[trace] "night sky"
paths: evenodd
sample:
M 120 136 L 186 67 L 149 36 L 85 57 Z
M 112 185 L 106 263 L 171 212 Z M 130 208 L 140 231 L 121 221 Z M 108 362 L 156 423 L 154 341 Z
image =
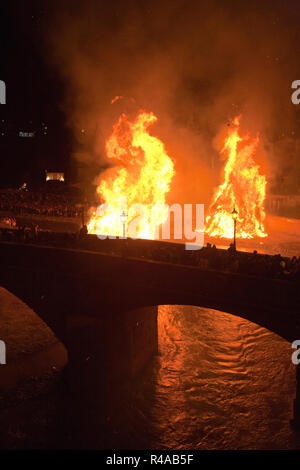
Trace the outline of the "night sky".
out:
M 21 2 L 15 1 L 10 4 L 1 7 L 1 39 L 0 43 L 1 53 L 1 78 L 6 84 L 6 104 L 1 106 L 0 111 L 1 137 L 0 141 L 1 155 L 1 170 L 0 182 L 1 186 L 17 186 L 26 179 L 33 184 L 41 181 L 43 170 L 47 168 L 67 168 L 70 151 L 70 133 L 65 125 L 65 117 L 61 104 L 64 94 L 64 89 L 62 81 L 56 71 L 48 65 L 42 45 L 44 16 L 46 12 L 42 1 Z M 26 133 L 35 132 L 35 138 L 19 137 L 20 132 Z

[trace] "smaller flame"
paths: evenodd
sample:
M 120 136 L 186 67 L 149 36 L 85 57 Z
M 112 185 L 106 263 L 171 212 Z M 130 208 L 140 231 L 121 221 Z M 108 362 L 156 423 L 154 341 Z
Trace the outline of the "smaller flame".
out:
M 224 169 L 224 181 L 217 189 L 213 202 L 210 207 L 210 214 L 206 219 L 207 226 L 206 231 L 211 237 L 232 238 L 234 229 L 232 210 L 235 208 L 237 212 L 236 234 L 237 238 L 249 239 L 255 237 L 266 237 L 264 226 L 265 215 L 264 204 L 266 193 L 266 180 L 265 176 L 259 173 L 260 168 L 253 159 L 259 140 L 258 136 L 254 139 L 250 139 L 249 135 L 242 137 L 239 135 L 240 115 L 233 120 L 222 151 L 227 154 L 227 160 Z

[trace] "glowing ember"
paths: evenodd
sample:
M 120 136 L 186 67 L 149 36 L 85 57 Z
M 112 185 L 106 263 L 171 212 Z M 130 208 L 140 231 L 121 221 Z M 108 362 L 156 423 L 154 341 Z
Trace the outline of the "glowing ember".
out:
M 123 96 L 114 96 L 116 97 L 111 100 L 111 104 L 112 104 L 119 100 L 123 98 Z
M 232 212 L 234 208 L 238 211 L 236 236 L 240 238 L 267 237 L 263 223 L 265 218 L 264 203 L 266 192 L 266 180 L 265 176 L 259 173 L 259 166 L 255 164 L 253 157 L 259 141 L 258 136 L 254 139 L 250 139 L 248 135 L 240 138 L 239 131 L 240 117 L 236 117 L 233 121 L 224 145 L 222 152 L 226 152 L 228 156 L 224 169 L 224 182 L 218 187 L 209 211 L 210 215 L 206 219 L 206 232 L 212 237 L 233 238 L 233 219 Z
M 97 191 L 100 197 L 109 207 L 107 211 L 97 216 L 94 212 L 88 224 L 88 232 L 106 235 L 122 236 L 124 220 L 120 221 L 123 210 L 127 216 L 126 225 L 136 225 L 135 232 L 139 238 L 154 238 L 157 227 L 167 219 L 168 213 L 165 203 L 165 197 L 168 192 L 174 172 L 174 166 L 161 141 L 148 133 L 148 127 L 157 121 L 157 117 L 152 113 L 140 111 L 134 121 L 130 121 L 126 115 L 122 114 L 117 122 L 113 127 L 113 132 L 106 142 L 106 150 L 108 158 L 118 161 L 118 165 L 106 171 L 103 175 Z M 135 211 L 134 204 L 143 204 L 143 211 Z M 126 199 L 127 208 L 123 205 Z M 151 210 L 155 206 L 155 211 Z

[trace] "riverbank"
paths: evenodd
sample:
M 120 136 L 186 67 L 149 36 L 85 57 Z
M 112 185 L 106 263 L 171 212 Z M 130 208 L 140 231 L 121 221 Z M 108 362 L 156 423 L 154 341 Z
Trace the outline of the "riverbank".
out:
M 0 449 L 38 449 L 59 448 L 62 437 L 57 435 L 57 430 L 62 429 L 59 422 L 63 396 L 62 389 L 64 385 L 63 372 L 67 362 L 67 351 L 48 327 L 38 316 L 21 301 L 4 289 L 0 287 L 0 339 L 6 343 L 6 364 L 0 366 Z

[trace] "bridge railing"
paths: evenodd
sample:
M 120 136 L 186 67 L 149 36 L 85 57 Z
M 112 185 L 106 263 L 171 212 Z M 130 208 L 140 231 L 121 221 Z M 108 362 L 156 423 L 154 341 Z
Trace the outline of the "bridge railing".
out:
M 288 258 L 277 255 L 270 255 L 236 251 L 232 249 L 227 250 L 219 249 L 209 244 L 200 250 L 185 250 L 185 244 L 162 241 L 122 239 L 108 239 L 101 240 L 95 235 L 88 235 L 83 233 L 42 231 L 33 226 L 21 228 L 0 229 L 0 240 L 15 243 L 27 243 L 65 248 L 66 249 L 85 250 L 111 254 L 116 256 L 140 258 L 175 264 L 193 266 L 205 269 L 212 269 L 233 272 L 237 272 L 250 275 L 298 281 L 300 280 L 300 258 Z

